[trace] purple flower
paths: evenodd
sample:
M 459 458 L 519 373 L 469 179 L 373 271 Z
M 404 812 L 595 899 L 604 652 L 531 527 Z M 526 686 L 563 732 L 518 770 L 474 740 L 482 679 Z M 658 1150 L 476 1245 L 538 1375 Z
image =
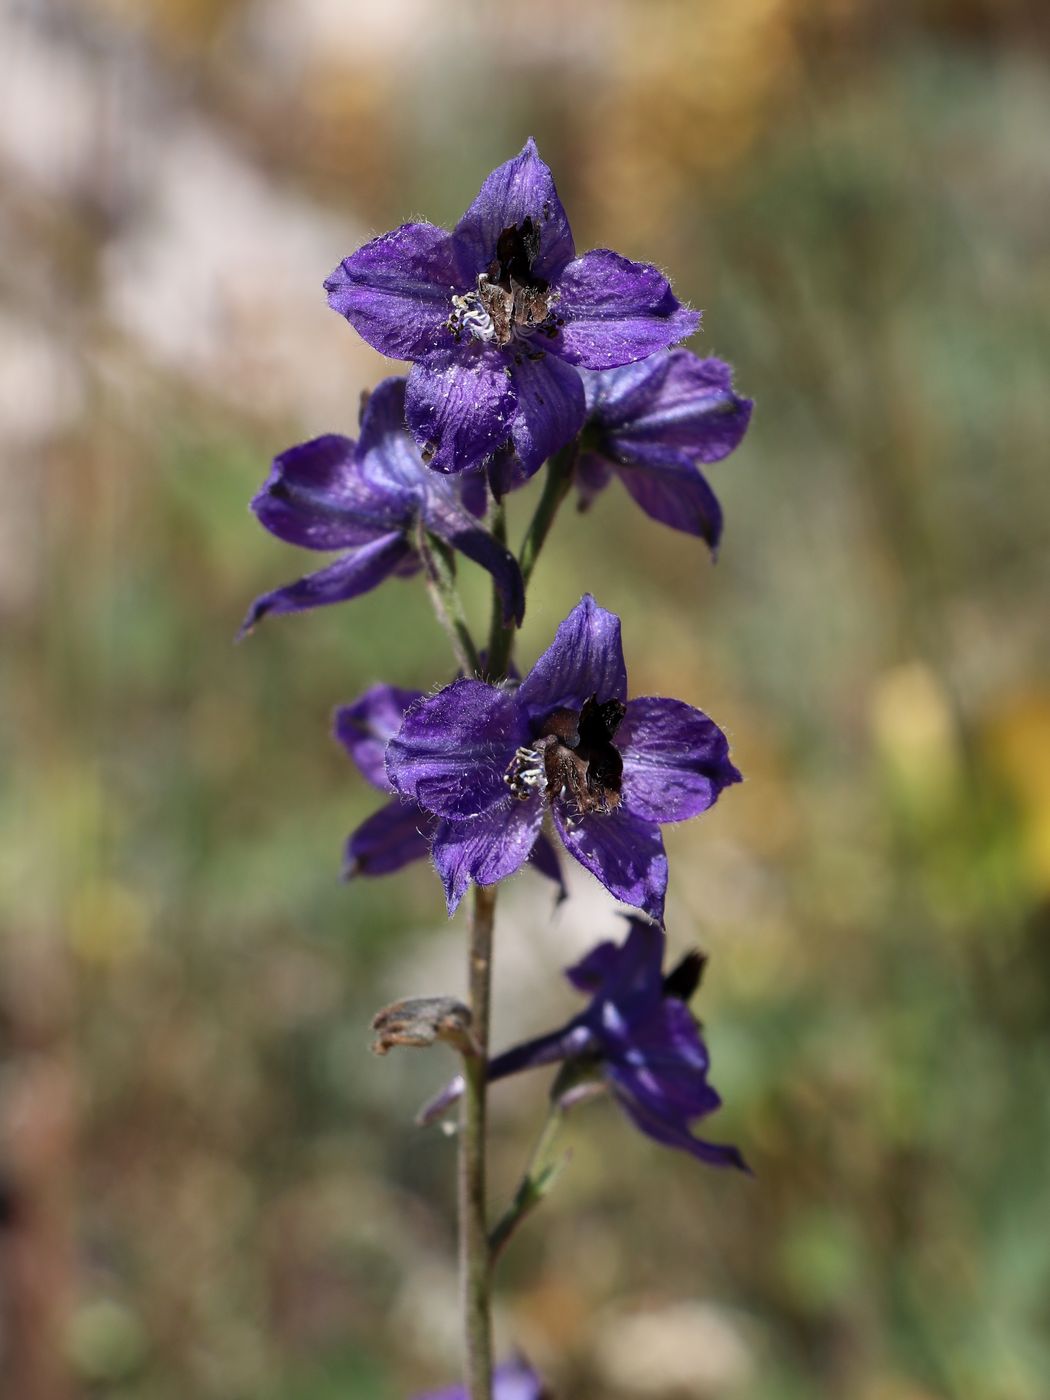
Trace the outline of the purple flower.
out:
M 712 805 L 723 788 L 741 777 L 729 759 L 726 736 L 706 715 L 681 701 L 652 696 L 627 701 L 627 681 L 618 620 L 586 595 L 559 627 L 554 642 L 520 684 L 493 685 L 464 678 L 412 706 L 386 751 L 386 772 L 396 792 L 443 820 L 433 839 L 432 853 L 452 913 L 471 880 L 483 885 L 499 882 L 519 868 L 533 850 L 547 811 L 567 850 L 617 898 L 661 920 L 668 875 L 660 825 L 696 816 Z
M 549 1400 L 549 1393 L 539 1378 L 523 1359 L 517 1358 L 496 1368 L 493 1374 L 493 1400 Z M 467 1390 L 463 1385 L 450 1387 L 418 1397 L 417 1400 L 468 1400 Z
M 722 513 L 718 501 L 696 464 L 720 461 L 740 444 L 750 420 L 753 402 L 733 392 L 731 367 L 716 359 L 701 359 L 681 348 L 634 364 L 597 373 L 583 371 L 588 420 L 575 473 L 583 508 L 617 475 L 639 506 L 655 520 L 704 539 L 715 551 L 722 531 Z
M 489 174 L 473 203 L 451 233 L 426 223 L 408 223 L 366 244 L 341 262 L 325 283 L 329 301 L 372 347 L 393 358 L 413 361 L 406 402 L 407 421 L 430 466 L 440 472 L 458 472 L 480 463 L 509 438 L 530 473 L 577 434 L 584 417 L 584 389 L 573 365 L 601 369 L 639 360 L 680 341 L 698 328 L 699 314 L 681 307 L 660 271 L 601 248 L 577 257 L 568 221 L 550 172 L 530 138 L 519 155 Z
M 315 550 L 343 552 L 324 569 L 255 599 L 242 626 L 241 636 L 268 613 L 296 612 L 357 597 L 378 586 L 388 576 L 413 574 L 419 567 L 417 535 L 420 528 L 472 559 L 491 574 L 502 599 L 505 621 L 521 621 L 524 611 L 524 590 L 517 560 L 476 518 L 485 508 L 485 487 L 479 475 L 449 481 L 427 470 L 404 424 L 405 379 L 387 378 L 372 392 L 363 411 L 359 441 L 328 434 L 295 447 L 275 458 L 269 478 L 251 504 L 262 525 L 283 540 Z
M 720 1097 L 708 1081 L 709 1057 L 697 1022 L 686 1005 L 700 983 L 705 960 L 698 952 L 689 953 L 665 976 L 662 971 L 665 943 L 662 929 L 633 917 L 625 943 L 602 942 L 565 974 L 575 989 L 592 997 L 588 1007 L 560 1029 L 509 1049 L 489 1061 L 488 1076 L 490 1082 L 524 1070 L 569 1061 L 585 1072 L 593 1069 L 637 1128 L 657 1142 L 686 1151 L 706 1163 L 749 1170 L 736 1147 L 709 1143 L 692 1135 L 691 1124 L 720 1107 Z M 462 1094 L 462 1077 L 458 1077 L 420 1113 L 420 1121 L 431 1121 Z
M 376 876 L 391 873 L 410 863 L 429 856 L 432 842 L 445 824 L 415 804 L 395 796 L 353 830 L 346 844 L 343 875 L 348 879 L 358 875 Z M 378 683 L 351 703 L 335 710 L 333 732 L 365 779 L 380 792 L 393 792 L 384 767 L 387 742 L 399 731 L 406 710 L 425 697 L 423 692 Z M 551 842 L 542 833 L 529 858 L 533 867 L 557 886 L 559 900 L 567 897 L 557 853 Z

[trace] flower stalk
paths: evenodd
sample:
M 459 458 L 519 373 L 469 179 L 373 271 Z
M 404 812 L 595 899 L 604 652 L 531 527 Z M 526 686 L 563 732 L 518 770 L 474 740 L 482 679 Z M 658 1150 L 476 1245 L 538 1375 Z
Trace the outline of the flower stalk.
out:
M 428 534 L 422 521 L 417 526 L 417 548 L 422 565 L 427 589 L 436 617 L 447 634 L 461 672 L 467 676 L 480 674 L 482 669 L 480 658 L 469 628 L 462 602 L 455 583 L 454 558 L 441 541 Z

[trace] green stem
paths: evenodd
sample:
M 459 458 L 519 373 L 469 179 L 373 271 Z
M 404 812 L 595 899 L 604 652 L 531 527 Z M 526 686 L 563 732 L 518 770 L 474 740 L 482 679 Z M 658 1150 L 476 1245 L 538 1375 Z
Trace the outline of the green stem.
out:
M 547 475 L 542 494 L 525 536 L 520 555 L 520 565 L 524 583 L 527 588 L 538 557 L 560 507 L 571 488 L 579 441 L 574 441 L 552 457 L 547 467 Z
M 486 1186 L 486 1101 L 493 927 L 497 886 L 474 886 L 469 929 L 469 1002 L 472 1015 L 471 1023 L 480 1053 L 463 1058 L 464 1079 L 459 1146 L 459 1225 L 460 1271 L 465 1327 L 465 1372 L 469 1400 L 492 1400 L 491 1269 L 487 1221 Z
M 513 1199 L 489 1235 L 490 1258 L 494 1264 L 517 1229 L 540 1203 L 549 1191 L 564 1162 L 551 1161 L 552 1149 L 563 1119 L 563 1111 L 552 1102 L 546 1122 L 535 1147 L 528 1166 Z
M 417 525 L 416 546 L 423 568 L 425 581 L 436 616 L 449 637 L 460 668 L 466 676 L 480 675 L 482 669 L 479 654 L 470 632 L 462 602 L 456 587 L 453 556 L 444 544 L 428 534 L 421 522 Z

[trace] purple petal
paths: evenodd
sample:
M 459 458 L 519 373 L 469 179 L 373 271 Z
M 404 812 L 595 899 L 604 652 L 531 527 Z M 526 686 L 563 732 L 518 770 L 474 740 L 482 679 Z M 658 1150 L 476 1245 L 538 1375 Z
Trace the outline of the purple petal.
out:
M 622 946 L 608 940 L 598 945 L 577 964 L 566 970 L 566 977 L 576 989 L 603 998 L 623 1002 L 659 1004 L 663 989 L 662 965 L 665 948 L 665 937 L 661 928 L 645 920 L 631 917 L 629 933 Z
M 613 468 L 605 458 L 594 452 L 584 451 L 577 457 L 574 473 L 574 481 L 578 490 L 578 508 L 582 511 L 588 509 L 599 494 L 609 483 L 613 476 Z
M 557 886 L 556 904 L 561 904 L 568 896 L 560 861 L 556 849 L 545 833 L 541 832 L 530 856 L 530 862 L 535 870 Z
M 415 364 L 409 377 L 406 404 L 407 423 L 430 469 L 453 474 L 475 467 L 509 437 L 516 404 L 516 393 L 506 370 L 510 360 L 500 352 L 469 348 L 463 351 L 434 355 L 423 365 Z
M 433 825 L 433 819 L 414 805 L 396 798 L 374 813 L 356 828 L 349 838 L 345 849 L 344 876 L 350 878 L 360 875 L 377 876 L 393 872 L 414 861 L 425 858 L 429 852 L 429 830 Z
M 502 603 L 504 625 L 514 622 L 520 626 L 525 611 L 525 589 L 519 565 L 514 554 L 501 543 L 464 508 L 456 494 L 457 480 L 435 476 L 424 507 L 424 520 L 429 530 L 490 573 Z
M 514 451 L 512 445 L 508 444 L 496 451 L 488 463 L 487 474 L 492 493 L 497 501 L 502 501 L 506 495 L 524 485 L 534 475 L 534 471 L 527 470 Z
M 547 1392 L 542 1382 L 523 1359 L 516 1358 L 494 1369 L 492 1400 L 545 1400 Z M 466 1388 L 461 1385 L 454 1385 L 419 1397 L 415 1400 L 468 1400 Z
M 617 1046 L 615 1033 L 607 1036 L 606 1054 L 609 1076 L 652 1112 L 662 1117 L 691 1121 L 720 1107 L 721 1100 L 707 1079 L 709 1060 L 695 1019 L 683 1003 L 672 998 L 664 999 L 658 996 L 645 1015 L 633 1017 L 621 1043 Z
M 691 335 L 700 324 L 700 314 L 682 307 L 662 273 L 651 265 L 631 261 L 609 250 L 597 249 L 582 255 L 564 269 L 558 283 L 560 299 L 556 305 L 557 316 L 564 319 L 557 352 L 567 362 L 595 369 L 615 367 L 650 356 Z
M 333 735 L 343 746 L 366 780 L 382 791 L 391 791 L 385 768 L 385 753 L 388 742 L 399 730 L 406 710 L 423 697 L 423 692 L 378 683 L 349 704 L 336 709 L 333 719 Z
M 623 807 L 643 819 L 662 823 L 685 820 L 709 809 L 724 788 L 741 780 L 741 775 L 729 759 L 727 737 L 705 714 L 680 700 L 657 697 L 639 697 L 630 701 L 615 738 L 624 760 L 622 795 Z
M 668 871 L 660 828 L 619 808 L 610 813 L 585 816 L 573 825 L 568 825 L 558 803 L 553 806 L 554 820 L 560 836 L 570 854 L 597 878 L 616 899 L 641 910 L 662 924 Z
M 290 543 L 324 551 L 360 545 L 396 527 L 406 516 L 407 504 L 397 492 L 382 491 L 365 480 L 355 457 L 355 445 L 351 439 L 336 435 L 325 435 L 291 448 L 274 459 L 269 477 L 250 505 L 260 521 L 273 534 Z
M 326 568 L 258 598 L 253 602 L 237 637 L 244 637 L 264 615 L 302 611 L 347 600 L 372 590 L 411 559 L 411 550 L 400 531 L 382 535 L 370 543 L 351 551 Z
M 456 245 L 447 231 L 425 223 L 408 223 L 373 240 L 343 260 L 324 283 L 330 306 L 344 316 L 368 344 L 391 358 L 413 360 L 454 343 L 446 324 L 452 310 L 451 297 L 474 280 L 463 275 L 456 261 Z
M 407 379 L 403 376 L 395 376 L 382 381 L 369 395 L 362 413 L 357 452 L 363 478 L 380 493 L 388 493 L 405 501 L 409 510 L 423 499 L 431 474 L 423 464 L 418 447 L 407 428 L 405 408 Z
M 621 481 L 637 504 L 653 519 L 680 531 L 697 536 L 705 540 L 714 553 L 721 539 L 723 519 L 721 507 L 708 482 L 693 464 L 683 459 L 676 463 L 666 462 L 648 464 L 623 462 L 616 469 Z
M 435 835 L 432 851 L 435 866 L 444 886 L 449 915 L 453 914 L 471 881 L 481 885 L 495 884 L 513 874 L 528 860 L 536 841 L 543 819 L 543 805 L 538 798 L 523 802 L 507 797 L 502 804 L 473 819 L 441 822 Z
M 534 140 L 530 137 L 519 155 L 496 169 L 486 179 L 479 193 L 456 227 L 454 236 L 461 250 L 461 261 L 479 273 L 484 271 L 494 257 L 499 236 L 507 227 L 518 227 L 529 217 L 540 232 L 539 253 L 531 265 L 534 275 L 551 283 L 576 254 L 571 231 L 550 170 L 539 156 Z
M 733 1146 L 709 1143 L 692 1135 L 687 1124 L 677 1120 L 666 1120 L 658 1116 L 626 1092 L 622 1091 L 615 1081 L 610 1080 L 610 1086 L 617 1101 L 642 1132 L 659 1143 L 685 1151 L 707 1164 L 723 1167 L 732 1167 L 750 1174 L 750 1170 L 738 1149 Z
M 509 799 L 504 775 L 515 751 L 527 739 L 526 719 L 514 696 L 474 679 L 460 679 L 430 698 L 424 699 L 406 713 L 399 733 L 388 745 L 386 756 L 387 773 L 394 789 L 436 815 L 453 819 L 474 818 L 496 806 L 505 807 Z
M 487 513 L 489 506 L 489 475 L 483 466 L 458 475 L 457 479 L 460 485 L 462 502 L 469 512 L 481 520 Z
M 621 641 L 620 618 L 599 607 L 590 594 L 586 594 L 558 628 L 554 642 L 535 664 L 519 688 L 518 697 L 533 719 L 543 718 L 556 708 L 564 707 L 578 710 L 594 694 L 601 701 L 627 698 L 627 679 Z
M 733 392 L 731 366 L 715 358 L 703 359 L 682 348 L 665 357 L 657 357 L 653 375 L 637 383 L 631 371 L 618 370 L 599 377 L 607 381 L 597 414 L 620 460 L 628 459 L 643 463 L 672 462 L 684 457 L 693 462 L 711 463 L 721 460 L 738 446 L 748 428 L 753 402 Z
M 584 391 L 578 371 L 551 355 L 539 351 L 544 357 L 538 360 L 523 356 L 513 369 L 513 381 L 518 403 L 512 433 L 513 444 L 525 472 L 531 475 L 551 456 L 572 440 L 582 428 L 585 411 Z

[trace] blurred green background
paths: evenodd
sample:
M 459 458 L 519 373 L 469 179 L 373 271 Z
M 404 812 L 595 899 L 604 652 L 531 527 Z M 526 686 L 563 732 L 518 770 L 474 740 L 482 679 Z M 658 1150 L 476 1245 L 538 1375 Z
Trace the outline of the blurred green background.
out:
M 512 1246 L 501 1273 L 501 1345 L 521 1344 L 566 1400 L 1038 1400 L 1050 1392 L 1050 681 L 1046 607 L 1050 577 L 1050 25 L 1044 5 L 1023 0 L 596 0 L 483 5 L 466 0 L 81 0 L 24 0 L 0 17 L 0 611 L 3 627 L 0 847 L 0 1394 L 18 1400 L 395 1400 L 458 1374 L 451 1141 L 411 1128 L 411 1113 L 449 1068 L 443 1055 L 369 1057 L 367 1019 L 391 995 L 462 987 L 462 922 L 446 923 L 432 871 L 344 887 L 338 878 L 344 835 L 377 804 L 327 735 L 331 709 L 376 679 L 429 688 L 450 671 L 418 582 L 396 583 L 348 608 L 267 623 L 239 648 L 231 640 L 249 600 L 310 562 L 264 534 L 246 510 L 274 452 L 317 431 L 354 431 L 358 393 L 390 368 L 326 308 L 320 281 L 360 241 L 414 215 L 454 222 L 487 172 L 533 133 L 554 170 L 581 249 L 604 244 L 663 266 L 706 319 L 695 349 L 728 357 L 758 408 L 744 448 L 709 473 L 728 513 L 721 561 L 637 514 L 616 486 L 585 519 L 566 511 L 539 569 L 519 654 L 529 662 L 585 587 L 622 616 L 633 692 L 682 695 L 726 726 L 747 781 L 703 820 L 670 831 L 669 938 L 712 955 L 700 1003 L 725 1107 L 710 1129 L 748 1154 L 756 1180 L 719 1175 L 639 1138 L 607 1104 L 582 1108 L 569 1125 L 572 1162 L 543 1212 Z M 496 1042 L 544 1028 L 573 1004 L 558 969 L 619 924 L 611 901 L 583 876 L 553 922 L 544 888 L 525 874 L 501 901 Z M 494 1097 L 493 1194 L 505 1200 L 542 1113 L 543 1079 Z M 532 500 L 514 500 L 515 536 Z

